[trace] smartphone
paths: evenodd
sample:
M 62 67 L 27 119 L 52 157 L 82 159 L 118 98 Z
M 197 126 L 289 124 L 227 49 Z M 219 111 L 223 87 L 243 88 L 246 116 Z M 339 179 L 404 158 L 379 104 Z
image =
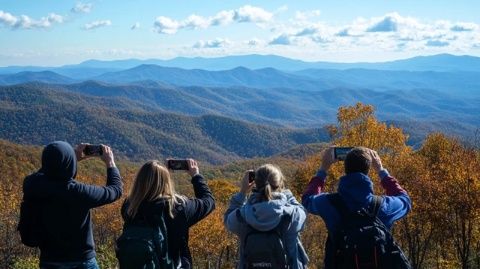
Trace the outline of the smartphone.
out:
M 334 159 L 338 160 L 343 161 L 345 160 L 346 156 L 354 147 L 335 147 L 334 150 Z
M 87 156 L 101 156 L 103 153 L 103 149 L 101 145 L 86 145 L 83 151 L 83 153 Z
M 188 170 L 188 164 L 187 160 L 183 159 L 168 159 L 167 162 L 167 168 L 171 170 Z
M 255 179 L 255 171 L 249 171 L 248 174 L 249 181 L 250 183 L 254 181 Z

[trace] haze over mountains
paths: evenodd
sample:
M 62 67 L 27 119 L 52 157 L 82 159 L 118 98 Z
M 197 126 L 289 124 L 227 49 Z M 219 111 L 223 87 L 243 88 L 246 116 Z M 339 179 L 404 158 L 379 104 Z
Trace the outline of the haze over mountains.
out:
M 311 63 L 275 56 L 249 55 L 216 58 L 177 58 L 170 60 L 149 60 L 87 61 L 80 64 L 60 67 L 0 67 L 0 105 L 1 127 L 0 138 L 28 144 L 43 144 L 55 139 L 79 141 L 93 137 L 105 143 L 115 143 L 124 156 L 140 159 L 153 154 L 172 156 L 198 155 L 213 163 L 239 158 L 277 154 L 299 144 L 320 142 L 328 140 L 324 125 L 334 123 L 338 107 L 360 102 L 375 105 L 379 119 L 401 126 L 411 135 L 410 144 L 419 144 L 427 132 L 440 131 L 468 138 L 480 125 L 480 58 L 468 56 L 438 55 L 383 63 L 360 63 L 348 64 L 319 62 Z

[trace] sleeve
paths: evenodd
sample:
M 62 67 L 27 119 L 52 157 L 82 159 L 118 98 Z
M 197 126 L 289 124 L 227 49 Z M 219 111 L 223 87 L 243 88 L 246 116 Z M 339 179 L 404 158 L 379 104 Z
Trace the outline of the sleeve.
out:
M 114 202 L 122 196 L 123 190 L 123 185 L 120 174 L 118 168 L 114 167 L 107 169 L 107 182 L 105 186 L 99 186 L 83 184 L 78 184 L 79 192 L 81 198 L 88 208 L 93 208 L 97 207 Z
M 198 174 L 193 176 L 191 181 L 193 185 L 195 196 L 197 198 L 189 199 L 187 200 L 185 206 L 185 212 L 187 220 L 188 227 L 192 226 L 204 218 L 209 214 L 215 209 L 215 201 L 213 195 L 206 182 L 202 175 Z
M 381 212 L 383 213 L 381 217 L 388 226 L 392 226 L 393 222 L 405 216 L 411 209 L 411 200 L 407 192 L 402 188 L 397 180 L 389 174 L 387 170 L 384 169 L 379 172 L 379 176 L 381 177 L 381 184 L 385 191 L 384 203 L 383 203 Z
M 302 195 L 302 204 L 308 212 L 313 214 L 320 215 L 319 209 L 318 205 L 320 201 L 326 200 L 323 193 L 325 185 L 326 176 L 327 176 L 326 172 L 322 170 L 319 170 L 316 175 L 310 181 Z
M 288 190 L 284 191 L 284 193 L 287 197 L 288 204 L 293 207 L 292 220 L 291 218 L 290 228 L 294 230 L 295 234 L 303 230 L 305 221 L 306 219 L 306 214 L 305 209 L 302 205 L 302 204 L 297 201 L 295 197 L 290 190 Z
M 240 235 L 245 226 L 243 221 L 241 219 L 241 207 L 245 204 L 246 200 L 246 196 L 242 193 L 238 193 L 231 197 L 229 206 L 227 210 L 224 215 L 224 224 L 227 230 L 238 235 Z

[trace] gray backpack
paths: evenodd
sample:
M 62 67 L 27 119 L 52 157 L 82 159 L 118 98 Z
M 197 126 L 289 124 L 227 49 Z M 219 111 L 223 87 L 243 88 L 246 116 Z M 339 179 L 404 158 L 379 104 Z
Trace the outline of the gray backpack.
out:
M 248 230 L 244 239 L 243 252 L 245 264 L 244 268 L 249 269 L 267 268 L 282 269 L 289 268 L 287 255 L 281 233 L 281 228 L 282 228 L 286 218 L 283 218 L 278 226 L 269 231 L 258 231 L 246 223 L 240 213 L 240 211 L 237 211 L 237 215 L 241 221 L 248 226 Z

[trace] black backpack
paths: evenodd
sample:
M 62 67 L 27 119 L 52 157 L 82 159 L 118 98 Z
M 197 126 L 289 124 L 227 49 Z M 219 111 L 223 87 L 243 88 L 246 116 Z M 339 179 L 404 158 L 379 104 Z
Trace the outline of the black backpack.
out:
M 20 208 L 20 217 L 17 229 L 20 233 L 21 241 L 23 244 L 29 247 L 39 247 L 41 242 L 42 235 L 41 214 L 41 203 L 37 201 L 24 199 L 21 203 Z
M 171 269 L 175 268 L 173 262 L 170 258 L 168 249 L 167 231 L 162 211 L 162 216 L 156 216 L 155 225 L 149 224 L 146 219 L 142 222 L 128 223 L 125 224 L 122 233 L 116 242 L 116 256 L 119 262 L 119 269 Z
M 243 250 L 245 266 L 246 269 L 264 268 L 283 269 L 289 268 L 288 264 L 287 253 L 285 249 L 280 230 L 283 226 L 284 220 L 286 218 L 282 218 L 279 225 L 270 231 L 258 231 L 246 223 L 240 213 L 240 211 L 237 211 L 237 216 L 248 226 L 248 230 L 244 240 Z
M 381 221 L 377 217 L 383 198 L 378 196 L 374 196 L 373 202 L 371 210 L 363 208 L 356 212 L 350 212 L 342 198 L 338 193 L 334 193 L 327 196 L 332 205 L 336 208 L 341 217 L 341 223 L 337 230 L 328 235 L 326 246 L 325 269 L 411 269 L 411 265 L 401 249 L 395 242 L 391 233 Z

